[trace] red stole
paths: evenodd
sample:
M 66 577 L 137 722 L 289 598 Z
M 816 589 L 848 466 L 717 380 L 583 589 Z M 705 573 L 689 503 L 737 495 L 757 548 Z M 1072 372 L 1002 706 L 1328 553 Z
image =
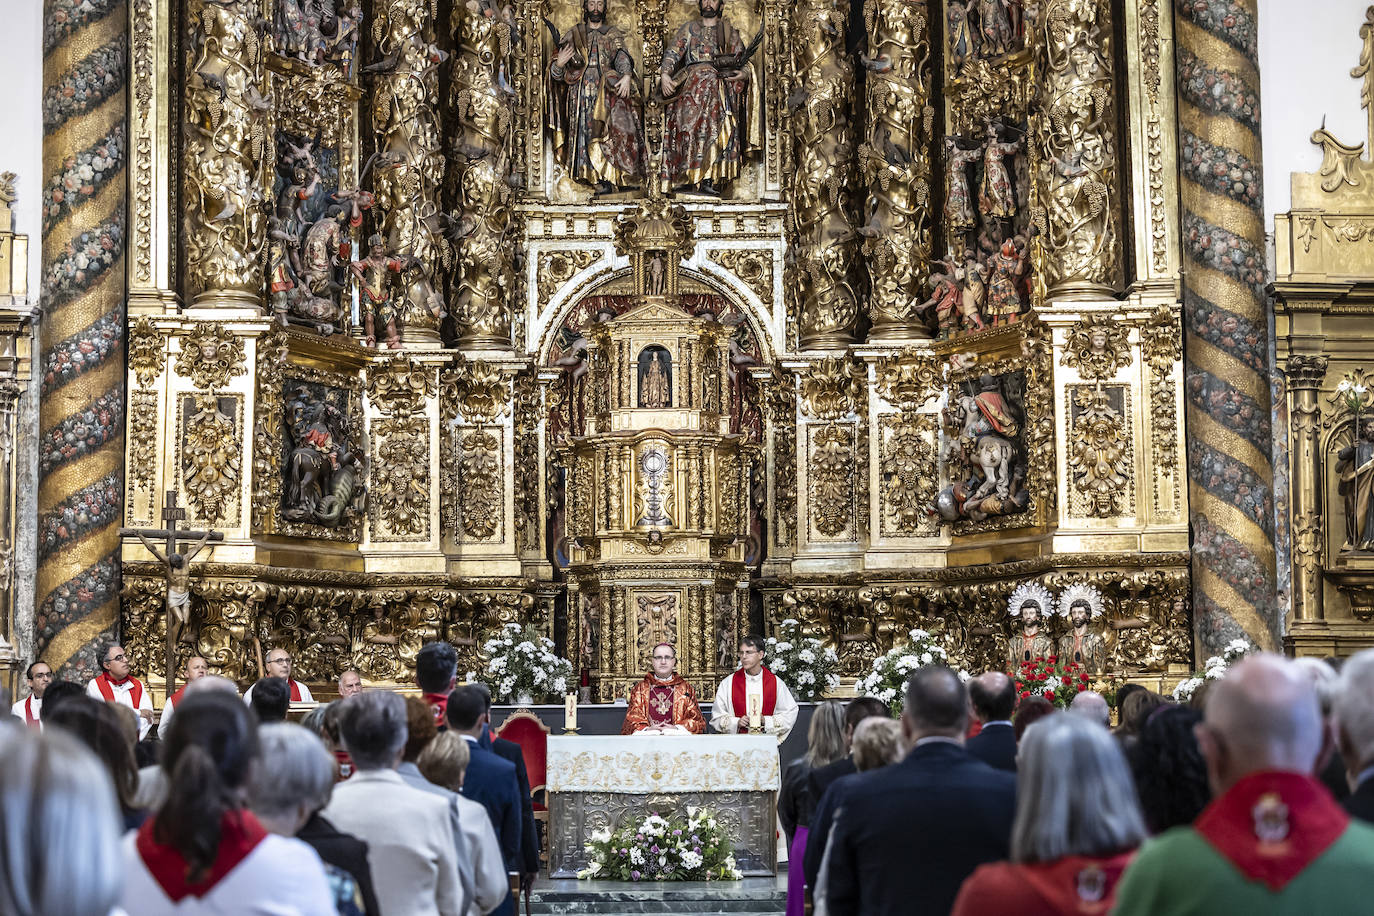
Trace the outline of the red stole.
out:
M 1105 914 L 1112 907 L 1117 883 L 1135 854 L 1131 851 L 1107 858 L 1071 856 L 1053 862 L 1008 866 L 1014 870 L 1019 871 L 1030 888 L 1058 913 Z
M 290 702 L 297 703 L 302 702 L 302 698 L 299 683 L 293 679 L 288 679 L 290 695 Z
M 202 897 L 249 855 L 268 834 L 252 813 L 244 809 L 224 813 L 220 826 L 221 836 L 215 860 L 206 876 L 194 885 L 188 882 L 188 866 L 181 852 L 173 846 L 158 843 L 153 836 L 156 817 L 149 817 L 137 832 L 136 847 L 140 857 L 154 879 L 174 904 L 189 896 Z
M 433 715 L 436 726 L 442 729 L 446 727 L 446 707 L 450 695 L 443 693 L 424 693 L 422 697 L 424 702 L 428 705 Z
M 732 709 L 736 717 L 747 720 L 748 716 L 746 693 L 746 675 L 743 669 L 738 669 L 733 673 L 731 691 Z M 766 666 L 761 669 L 762 675 L 762 707 L 761 716 L 773 716 L 777 695 L 777 678 Z
M 1350 816 L 1332 799 L 1325 787 L 1306 774 L 1284 771 L 1262 771 L 1246 776 L 1205 808 L 1193 825 L 1197 833 L 1250 880 L 1259 881 L 1278 892 L 1324 852 L 1346 831 Z
M 24 707 L 25 711 L 25 718 L 27 725 L 31 728 L 40 728 L 41 725 L 40 718 L 33 713 L 33 702 L 34 698 L 31 693 L 30 696 L 26 698 Z
M 109 677 L 107 673 L 103 672 L 94 679 L 100 693 L 107 702 L 117 702 L 112 686 L 121 686 L 127 683 L 132 683 L 130 695 L 131 704 L 135 711 L 139 710 L 143 693 L 143 686 L 137 678 L 127 677 L 121 681 L 115 681 Z
M 350 756 L 346 751 L 336 750 L 334 756 L 336 760 L 338 776 L 336 782 L 344 781 L 350 778 L 354 772 L 354 766 Z

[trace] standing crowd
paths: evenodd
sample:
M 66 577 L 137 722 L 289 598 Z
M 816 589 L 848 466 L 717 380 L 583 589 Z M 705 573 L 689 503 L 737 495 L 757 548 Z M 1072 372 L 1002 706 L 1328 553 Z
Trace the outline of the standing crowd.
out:
M 1336 669 L 1327 662 L 1262 654 L 1248 657 L 1182 707 L 1136 685 L 1117 694 L 1119 725 L 1111 730 L 1111 711 L 1103 696 L 1084 691 L 1065 711 L 1038 697 L 1019 698 L 1009 676 L 992 671 L 963 683 L 951 669 L 935 666 L 917 670 L 908 683 L 899 721 L 874 697 L 822 703 L 810 721 L 808 753 L 785 771 L 779 809 L 791 846 L 788 915 L 799 916 L 809 895 L 817 915 L 854 916 L 1119 914 L 1125 916 L 1370 912 L 1369 889 L 1374 873 L 1374 749 L 1374 650 L 1366 650 Z
M 278 648 L 267 655 L 268 674 L 240 698 L 233 682 L 209 674 L 204 658 L 189 660 L 186 685 L 167 699 L 154 739 L 151 700 L 118 644 L 101 649 L 102 673 L 85 686 L 54 679 L 49 666 L 37 661 L 26 672 L 31 693 L 0 720 L 0 914 L 7 916 L 153 916 L 190 913 L 253 916 L 514 916 L 516 893 L 534 879 L 540 852 L 521 749 L 489 730 L 491 695 L 483 685 L 457 685 L 457 653 L 449 643 L 424 645 L 415 661 L 422 699 L 382 690 L 363 691 L 356 671 L 340 677 L 340 700 L 315 707 L 299 725 L 286 722 L 290 702 L 310 701 L 308 688 L 290 678 L 291 656 Z

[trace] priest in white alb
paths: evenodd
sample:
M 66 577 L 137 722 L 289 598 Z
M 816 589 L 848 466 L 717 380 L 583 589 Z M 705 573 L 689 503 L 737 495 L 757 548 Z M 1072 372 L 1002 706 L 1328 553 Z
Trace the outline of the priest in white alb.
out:
M 154 713 L 150 694 L 141 681 L 131 675 L 127 656 L 120 643 L 109 643 L 100 650 L 100 661 L 103 672 L 87 684 L 86 694 L 96 699 L 127 706 L 135 711 L 139 718 L 139 740 L 145 738 L 152 726 Z
M 13 704 L 11 713 L 25 722 L 30 728 L 41 729 L 41 711 L 43 694 L 53 679 L 53 674 L 49 665 L 41 661 L 35 661 L 29 665 L 26 674 L 27 683 L 30 692 L 28 697 Z
M 739 643 L 740 668 L 721 682 L 713 702 L 711 723 L 716 732 L 724 734 L 749 733 L 774 735 L 780 743 L 786 739 L 797 719 L 798 706 L 787 686 L 764 665 L 766 643 L 762 637 L 746 636 Z
M 289 651 L 281 648 L 270 649 L 265 660 L 266 677 L 280 678 L 287 681 L 290 692 L 290 703 L 315 702 L 307 685 L 291 677 L 293 660 Z M 251 705 L 252 689 L 251 685 L 243 696 L 244 701 Z
M 187 663 L 184 682 L 166 701 L 158 723 L 158 730 L 159 738 L 165 740 L 170 733 L 170 724 L 175 712 L 176 707 L 181 703 L 188 686 L 192 683 L 208 674 L 208 663 L 206 659 L 200 656 L 192 656 Z

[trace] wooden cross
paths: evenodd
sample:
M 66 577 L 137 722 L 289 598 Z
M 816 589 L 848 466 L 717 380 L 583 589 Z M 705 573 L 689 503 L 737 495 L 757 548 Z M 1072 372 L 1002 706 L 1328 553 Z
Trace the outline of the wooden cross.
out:
M 175 690 L 175 637 L 179 635 L 179 628 L 174 632 L 172 606 L 170 599 L 175 579 L 186 581 L 189 575 L 189 563 L 207 542 L 222 542 L 225 534 L 218 531 L 206 531 L 178 528 L 177 523 L 186 519 L 186 510 L 178 505 L 178 492 L 173 489 L 167 491 L 161 517 L 166 528 L 158 530 L 135 528 L 119 528 L 120 537 L 137 537 L 164 564 L 167 581 L 166 630 L 166 690 L 169 697 Z M 181 553 L 179 541 L 194 541 L 197 545 L 188 553 Z M 149 539 L 163 539 L 166 553 L 158 551 Z M 174 556 L 181 558 L 176 564 L 170 559 Z

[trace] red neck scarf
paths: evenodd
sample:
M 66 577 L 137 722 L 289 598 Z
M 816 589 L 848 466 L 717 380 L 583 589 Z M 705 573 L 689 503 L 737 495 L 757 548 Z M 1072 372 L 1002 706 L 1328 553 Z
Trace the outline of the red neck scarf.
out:
M 1059 913 L 1106 914 L 1113 904 L 1116 887 L 1125 869 L 1134 855 L 1133 851 L 1106 858 L 1070 856 L 1051 863 L 1018 865 L 1011 866 L 1014 870 L 1019 871 L 1032 890 Z
M 446 727 L 446 709 L 449 695 L 445 693 L 423 693 L 423 700 L 429 707 L 433 715 L 436 726 L 442 728 Z
M 302 696 L 299 683 L 293 679 L 288 679 L 290 695 L 290 702 L 297 703 L 302 702 Z
M 186 689 L 186 685 L 184 685 L 175 691 L 173 695 L 169 698 L 169 702 L 172 706 L 179 705 L 184 695 Z
M 107 702 L 116 702 L 113 686 L 132 685 L 130 696 L 131 705 L 136 710 L 140 707 L 143 691 L 142 683 L 129 675 L 119 681 L 109 677 L 108 673 L 102 672 L 95 680 L 98 690 Z
M 189 867 L 181 852 L 172 846 L 158 843 L 154 838 L 155 817 L 148 818 L 139 830 L 136 839 L 136 847 L 140 857 L 154 879 L 174 904 L 188 896 L 203 897 L 252 852 L 268 833 L 250 811 L 237 810 L 224 813 L 220 826 L 221 835 L 217 855 L 208 873 L 201 881 L 192 884 L 187 881 Z
M 1330 847 L 1343 834 L 1349 823 L 1349 815 L 1332 799 L 1325 787 L 1308 775 L 1289 771 L 1261 771 L 1244 777 L 1220 797 L 1212 801 L 1193 823 L 1196 831 L 1250 880 L 1262 882 L 1273 891 L 1280 890 Z
M 748 716 L 746 692 L 746 673 L 742 668 L 733 673 L 731 690 L 732 708 L 737 717 L 747 720 Z M 761 716 L 773 716 L 777 695 L 777 678 L 766 666 L 761 669 L 762 675 L 762 705 Z
M 39 716 L 35 715 L 33 708 L 34 697 L 31 693 L 25 702 L 25 716 L 27 725 L 31 728 L 40 728 L 40 720 Z

